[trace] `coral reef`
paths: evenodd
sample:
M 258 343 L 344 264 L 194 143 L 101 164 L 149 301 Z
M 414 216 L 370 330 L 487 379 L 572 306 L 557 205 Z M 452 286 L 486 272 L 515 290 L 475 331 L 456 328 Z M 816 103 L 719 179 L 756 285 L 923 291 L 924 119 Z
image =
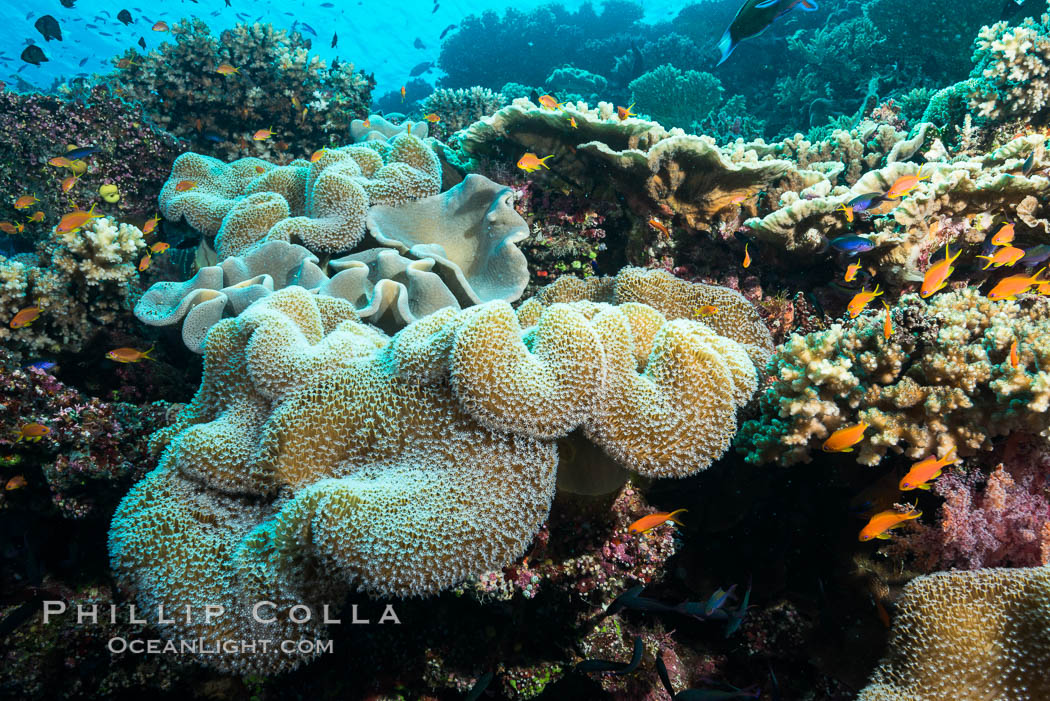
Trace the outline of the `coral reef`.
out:
M 60 217 L 71 209 L 70 201 L 86 210 L 96 202 L 101 209 L 122 216 L 145 217 L 154 214 L 159 187 L 172 159 L 185 148 L 170 135 L 147 124 L 139 111 L 97 86 L 74 100 L 36 93 L 0 92 L 0 190 L 6 195 L 0 203 L 0 220 L 26 224 L 24 236 L 30 240 L 44 238 Z M 67 193 L 62 190 L 61 181 L 75 174 L 68 169 L 49 165 L 48 160 L 64 154 L 71 145 L 98 147 L 99 151 L 82 160 L 79 165 L 84 169 Z M 103 203 L 97 193 L 102 184 L 115 184 L 121 197 L 115 204 Z M 15 198 L 32 194 L 38 200 L 30 210 L 20 211 L 13 209 Z M 46 214 L 42 222 L 27 222 L 26 217 L 38 210 Z
M 890 651 L 873 674 L 868 686 L 857 697 L 862 701 L 893 701 L 919 698 L 933 700 L 971 698 L 1034 700 L 1050 696 L 1050 682 L 1043 671 L 1050 662 L 1050 648 L 1046 636 L 1048 607 L 1050 603 L 1050 567 L 945 572 L 919 577 L 906 584 L 890 638 Z
M 0 326 L 0 339 L 8 351 L 19 357 L 37 357 L 41 354 L 79 351 L 104 327 L 113 330 L 130 320 L 129 312 L 141 293 L 136 266 L 146 246 L 141 230 L 131 225 L 118 223 L 108 216 L 90 220 L 81 230 L 63 234 L 52 228 L 51 237 L 39 243 L 34 254 L 22 254 L 9 258 L 0 256 L 0 309 L 4 319 L 9 321 L 21 310 L 31 307 L 40 308 L 40 317 L 28 327 L 12 328 L 7 322 Z
M 495 112 L 510 101 L 501 93 L 477 86 L 466 89 L 437 89 L 422 101 L 421 110 L 426 114 L 436 114 L 440 120 L 429 126 L 434 137 L 445 140 L 457 131 Z
M 1050 15 L 1044 13 L 1040 19 L 1026 17 L 1019 25 L 1013 26 L 1004 21 L 982 28 L 978 36 L 971 79 L 977 81 L 977 88 L 970 98 L 970 107 L 982 117 L 997 121 L 1019 118 L 1032 125 L 1046 125 L 1048 114 L 1047 100 L 1050 95 Z
M 890 451 L 916 459 L 954 447 L 963 458 L 992 448 L 992 439 L 1017 431 L 1038 434 L 1050 427 L 1046 408 L 1050 398 L 1045 378 L 1050 367 L 1045 343 L 1050 327 L 1050 303 L 1041 298 L 993 302 L 972 287 L 938 295 L 927 304 L 914 295 L 904 295 L 893 311 L 894 334 L 886 340 L 883 329 L 885 310 L 863 314 L 850 329 L 838 323 L 826 331 L 790 337 L 774 355 L 769 369 L 774 381 L 760 394 L 760 416 L 744 422 L 738 437 L 738 447 L 752 463 L 778 462 L 787 465 L 804 461 L 837 428 L 861 422 L 869 425 L 854 455 L 860 464 L 877 465 Z M 1009 361 L 1009 348 L 1016 339 L 1021 357 L 1016 368 Z
M 514 245 L 528 234 L 526 223 L 513 209 L 513 192 L 479 175 L 471 175 L 447 192 L 396 207 L 378 205 L 369 210 L 368 223 L 374 239 L 386 248 L 375 248 L 322 262 L 304 247 L 271 237 L 213 266 L 203 267 L 186 282 L 158 282 L 139 301 L 134 312 L 144 323 L 164 326 L 182 322 L 183 342 L 194 352 L 202 352 L 205 333 L 224 316 L 237 315 L 257 299 L 293 283 L 326 296 L 349 300 L 360 318 L 391 333 L 446 305 L 457 309 L 496 299 L 514 301 L 521 295 L 529 278 L 525 259 Z M 259 192 L 236 204 L 219 229 L 220 252 L 229 250 L 222 238 L 245 207 L 259 208 L 253 200 L 272 195 Z
M 625 467 L 649 476 L 683 476 L 705 467 L 727 447 L 735 426 L 735 412 L 757 385 L 757 374 L 743 346 L 696 321 L 666 319 L 657 309 L 634 302 L 616 306 L 586 301 L 549 305 L 522 327 L 507 302 L 491 302 L 463 311 L 447 308 L 410 325 L 392 338 L 359 323 L 350 303 L 289 286 L 259 301 L 235 318 L 219 321 L 206 337 L 203 387 L 172 428 L 154 436 L 157 447 L 167 446 L 160 467 L 138 484 L 119 506 L 109 540 L 113 568 L 147 608 L 221 599 L 235 604 L 266 599 L 288 607 L 294 602 L 336 603 L 346 586 L 389 595 L 432 594 L 519 557 L 546 517 L 554 488 L 558 451 L 551 441 L 576 429 Z M 229 634 L 280 636 L 287 622 L 262 625 L 244 615 L 220 624 L 196 621 L 161 630 L 211 640 Z M 232 653 L 204 661 L 241 671 L 286 669 L 305 659 Z M 405 503 L 414 504 L 411 518 L 402 513 Z M 323 637 L 315 620 L 307 632 Z M 235 495 L 254 495 L 250 505 Z M 181 570 L 192 562 L 192 578 Z
M 184 19 L 170 28 L 175 41 L 143 55 L 131 49 L 119 58 L 128 60 L 114 72 L 100 78 L 118 96 L 139 103 L 151 119 L 177 137 L 190 141 L 196 151 L 226 159 L 253 156 L 279 162 L 291 161 L 291 154 L 307 155 L 318 148 L 348 141 L 350 120 L 366 115 L 374 81 L 347 63 L 330 67 L 318 56 L 309 54 L 309 43 L 299 34 L 279 30 L 268 24 L 239 24 L 215 37 L 202 19 Z M 252 138 L 259 129 L 267 129 L 275 135 L 265 141 Z M 237 72 L 219 73 L 219 67 L 229 65 Z
M 695 133 L 699 126 L 721 104 L 723 91 L 721 82 L 712 74 L 690 70 L 682 71 L 669 64 L 664 64 L 633 80 L 629 85 L 632 95 L 632 102 L 636 103 L 638 111 L 646 113 L 654 120 L 668 128 L 676 126 Z
M 259 240 L 280 240 L 301 243 L 313 251 L 328 253 L 347 251 L 363 238 L 368 207 L 377 204 L 396 205 L 438 193 L 441 182 L 441 168 L 435 153 L 414 135 L 400 135 L 389 140 L 370 140 L 361 145 L 325 149 L 315 161 L 297 160 L 286 166 L 277 166 L 259 159 L 245 157 L 226 165 L 213 158 L 189 152 L 177 158 L 159 197 L 161 213 L 170 220 L 184 219 L 191 227 L 214 239 L 220 259 L 241 253 Z

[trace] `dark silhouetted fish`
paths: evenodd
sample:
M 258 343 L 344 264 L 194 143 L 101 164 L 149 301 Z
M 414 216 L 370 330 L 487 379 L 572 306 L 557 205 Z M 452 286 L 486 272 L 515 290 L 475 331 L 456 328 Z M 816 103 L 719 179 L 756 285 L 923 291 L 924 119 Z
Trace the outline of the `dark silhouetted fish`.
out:
M 1044 244 L 1040 244 L 1027 249 L 1025 255 L 1017 262 L 1026 267 L 1032 267 L 1045 261 L 1050 257 L 1050 245 Z
M 410 72 L 410 77 L 416 77 L 428 71 L 434 66 L 433 62 L 427 62 L 420 63 L 413 67 Z
M 27 63 L 38 66 L 43 62 L 49 61 L 41 48 L 35 45 L 29 45 L 21 53 L 20 58 Z
M 861 236 L 853 235 L 848 235 L 835 238 L 830 241 L 830 246 L 835 249 L 853 255 L 872 250 L 875 246 L 870 240 Z
M 1022 174 L 1026 177 L 1030 175 L 1034 168 L 1034 162 L 1035 150 L 1033 150 L 1028 156 L 1022 165 Z
M 230 0 L 225 0 L 225 6 L 227 7 L 231 7 L 231 3 Z
M 453 24 L 449 24 L 441 33 L 439 39 L 443 39 L 452 29 L 456 28 L 457 25 Z
M 634 637 L 634 647 L 631 661 L 627 663 L 623 663 L 598 659 L 592 659 L 583 661 L 576 666 L 576 671 L 585 672 L 603 672 L 608 671 L 620 675 L 631 673 L 637 668 L 641 661 L 644 648 L 640 636 Z
M 78 64 L 79 66 L 83 66 L 89 59 L 87 58 L 83 58 Z
M 418 49 L 422 49 L 421 50 L 426 48 L 421 39 L 417 37 L 414 41 L 413 44 L 414 48 Z
M 432 14 L 436 13 L 439 10 L 440 6 L 439 4 L 435 4 L 435 5 L 432 11 Z
M 813 11 L 819 8 L 814 0 L 746 0 L 718 43 L 721 57 L 716 65 L 720 65 L 726 60 L 741 41 L 761 34 L 777 19 L 798 6 L 807 11 Z
M 223 136 L 215 132 L 205 131 L 203 134 L 203 138 L 208 141 L 214 143 L 221 143 L 225 140 Z
M 62 35 L 61 30 L 57 21 L 52 15 L 44 15 L 35 21 L 34 26 L 42 35 L 46 41 L 50 41 L 51 39 L 62 40 Z
M 331 48 L 335 48 L 337 45 L 338 39 L 337 32 L 333 32 L 333 36 L 331 44 Z
M 134 21 L 130 13 L 127 9 L 123 9 L 118 13 L 117 18 L 120 21 L 126 26 L 131 24 Z
M 140 37 L 138 43 L 144 50 L 146 47 L 146 43 L 144 39 L 144 37 Z
M 316 31 L 309 25 L 304 22 L 300 23 L 302 27 L 312 34 L 312 35 L 316 37 L 317 35 Z
M 64 7 L 69 8 L 73 8 L 77 0 L 60 0 L 60 4 Z
M 99 152 L 101 148 L 91 145 L 93 146 L 85 146 L 72 149 L 66 152 L 62 155 L 69 159 L 74 160 L 81 159 Z
M 320 4 L 320 7 L 325 8 L 333 8 L 335 4 L 328 2 Z

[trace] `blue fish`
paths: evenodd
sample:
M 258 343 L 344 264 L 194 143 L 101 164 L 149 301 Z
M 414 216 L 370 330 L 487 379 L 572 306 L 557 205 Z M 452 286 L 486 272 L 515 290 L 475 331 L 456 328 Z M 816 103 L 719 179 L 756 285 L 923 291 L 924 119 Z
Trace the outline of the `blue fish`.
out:
M 721 57 L 717 65 L 721 65 L 731 54 L 741 41 L 758 35 L 765 31 L 772 23 L 798 6 L 807 11 L 814 11 L 819 8 L 814 0 L 746 0 L 718 43 Z
M 317 35 L 316 31 L 309 25 L 304 22 L 303 22 L 299 24 L 314 36 L 316 37 Z
M 1039 244 L 1027 250 L 1024 256 L 1017 262 L 1026 267 L 1032 267 L 1045 261 L 1050 258 L 1050 245 L 1044 244 Z
M 829 245 L 837 250 L 845 252 L 852 256 L 861 253 L 869 251 L 874 248 L 874 244 L 866 238 L 856 235 L 848 235 L 835 238 L 831 240 Z
M 27 365 L 22 369 L 34 369 L 39 370 L 42 372 L 48 372 L 57 366 L 57 362 L 46 360 L 41 360 Z
M 225 139 L 220 134 L 213 132 L 209 131 L 205 131 L 203 135 L 204 139 L 213 143 L 222 143 Z
M 84 146 L 69 150 L 63 154 L 66 158 L 73 160 L 81 159 L 99 152 L 100 148 L 96 146 Z
M 879 205 L 885 198 L 882 193 L 865 193 L 854 198 L 847 203 L 855 212 L 863 212 Z

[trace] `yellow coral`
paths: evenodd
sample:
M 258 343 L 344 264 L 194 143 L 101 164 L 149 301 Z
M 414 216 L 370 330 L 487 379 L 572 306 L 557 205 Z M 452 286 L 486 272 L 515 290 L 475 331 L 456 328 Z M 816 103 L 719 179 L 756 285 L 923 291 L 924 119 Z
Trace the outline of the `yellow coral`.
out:
M 888 655 L 881 662 L 867 687 L 858 695 L 858 701 L 955 701 L 959 699 L 1034 701 L 1050 698 L 1050 678 L 1045 671 L 1050 667 L 1050 568 L 1046 567 L 943 572 L 916 578 L 906 585 L 895 617 Z

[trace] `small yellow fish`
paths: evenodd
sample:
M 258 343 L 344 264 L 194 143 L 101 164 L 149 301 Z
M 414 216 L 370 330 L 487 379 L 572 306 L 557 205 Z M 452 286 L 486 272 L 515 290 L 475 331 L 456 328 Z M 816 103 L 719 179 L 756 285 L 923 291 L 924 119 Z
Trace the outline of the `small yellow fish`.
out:
M 575 129 L 578 128 L 575 118 L 570 116 L 569 121 L 571 127 Z
M 170 248 L 170 244 L 163 242 L 156 242 L 150 246 L 151 253 L 157 254 L 161 254 L 165 252 Z
M 883 331 L 885 340 L 889 340 L 893 334 L 894 331 L 892 326 L 891 315 L 891 311 L 889 306 L 883 299 L 883 303 L 886 312 Z
M 325 148 L 321 148 L 312 153 L 309 159 L 311 163 L 318 161 L 323 155 L 327 149 Z
M 632 103 L 627 107 L 625 108 L 621 106 L 616 107 L 618 118 L 622 121 L 627 119 L 630 117 L 638 116 L 631 110 L 636 103 Z
M 693 310 L 693 314 L 694 318 L 703 318 L 716 315 L 720 309 L 716 306 L 710 305 L 704 305 Z
M 21 310 L 13 317 L 9 323 L 10 328 L 16 329 L 26 327 L 39 318 L 41 311 L 40 307 L 32 306 Z
M 540 158 L 534 153 L 528 152 L 521 157 L 517 163 L 517 167 L 528 173 L 538 170 L 541 166 L 546 169 L 549 169 L 545 161 L 553 157 L 553 154 Z
M 864 433 L 870 424 L 862 422 L 853 425 L 841 428 L 833 432 L 821 447 L 826 452 L 853 452 L 853 446 L 860 442 L 864 437 Z
M 932 266 L 926 271 L 920 290 L 920 297 L 926 298 L 947 286 L 947 279 L 954 271 L 953 262 L 961 255 L 962 249 L 961 247 L 953 257 L 950 253 L 950 249 L 946 243 L 945 250 L 945 258 Z
M 859 534 L 859 541 L 867 541 L 874 538 L 883 539 L 890 539 L 889 531 L 908 521 L 921 517 L 922 512 L 913 507 L 907 513 L 902 513 L 892 510 L 883 511 L 873 516 Z
M 431 123 L 437 123 L 441 120 L 437 113 L 430 113 L 424 116 L 424 118 L 427 121 Z
M 221 75 L 228 76 L 239 72 L 239 69 L 235 67 L 228 63 L 223 62 L 216 68 L 216 72 Z
M 745 254 L 744 258 L 742 262 L 742 267 L 746 269 L 750 267 L 752 260 L 748 248 L 750 243 L 745 243 Z
M 843 211 L 846 219 L 851 224 L 854 220 L 854 211 L 852 207 L 848 207 L 844 204 L 840 205 L 840 207 Z
M 26 209 L 35 203 L 41 201 L 34 195 L 25 195 L 16 199 L 14 203 L 14 208 L 18 210 Z
M 49 159 L 48 164 L 56 167 L 60 167 L 67 168 L 71 167 L 72 163 L 69 159 L 63 156 L 57 156 Z
M 991 242 L 993 245 L 1002 246 L 1010 244 L 1013 240 L 1015 235 L 1015 224 L 1011 222 L 1006 224 L 992 237 Z
M 153 219 L 147 220 L 144 224 L 142 230 L 143 235 L 148 235 L 152 233 L 155 229 L 157 225 L 162 219 L 157 214 Z
M 154 360 L 149 354 L 154 350 L 154 346 L 144 352 L 130 347 L 122 347 L 110 351 L 106 354 L 106 358 L 121 363 L 135 363 L 145 359 Z
M 675 518 L 676 515 L 688 511 L 685 509 L 678 509 L 671 512 L 660 512 L 648 515 L 633 522 L 628 528 L 628 533 L 633 534 L 640 534 L 657 527 L 669 521 L 677 524 L 683 527 L 683 524 Z
M 175 191 L 178 192 L 184 192 L 192 190 L 196 188 L 198 184 L 194 181 L 188 180 L 181 180 L 176 184 Z
M 876 288 L 872 291 L 868 291 L 863 289 L 853 297 L 847 306 L 850 318 L 856 318 L 874 298 L 883 294 L 879 289 L 879 284 L 876 284 Z
M 946 454 L 939 459 L 934 455 L 928 457 L 917 463 L 913 464 L 909 471 L 899 482 L 899 489 L 906 491 L 915 489 L 930 490 L 930 481 L 940 476 L 944 467 L 958 462 L 954 445 Z
M 273 132 L 271 128 L 266 129 L 260 129 L 254 132 L 252 139 L 256 141 L 263 141 L 268 139 L 274 136 L 274 132 Z
M 150 267 L 152 259 L 150 253 L 146 253 L 141 259 L 138 265 L 138 269 L 141 273 L 146 270 Z
M 406 88 L 403 84 L 403 86 L 401 86 L 400 91 L 401 101 L 404 102 L 406 95 Z
M 1005 266 L 1010 267 L 1024 257 L 1026 251 L 1009 245 L 1003 245 L 991 256 L 978 255 L 976 258 L 984 259 L 988 261 L 982 269 L 985 270 L 992 266 L 997 268 Z
M 80 176 L 75 175 L 66 177 L 62 180 L 60 185 L 61 189 L 64 193 L 68 193 L 76 184 Z
M 893 183 L 885 195 L 885 199 L 897 199 L 902 197 L 909 193 L 916 188 L 921 180 L 929 179 L 930 176 L 922 176 L 922 167 L 921 165 L 918 173 L 914 175 L 901 176 Z
M 36 422 L 32 422 L 23 425 L 17 432 L 20 436 L 16 439 L 16 443 L 24 440 L 28 442 L 39 442 L 45 436 L 49 434 L 52 430 L 47 426 Z
M 861 268 L 861 264 L 859 263 L 853 263 L 848 266 L 844 276 L 844 281 L 851 282 L 855 279 L 856 275 Z
M 45 216 L 44 212 L 38 211 L 29 216 L 27 221 L 30 222 L 36 223 L 40 222 L 44 220 Z
M 102 218 L 102 215 L 94 213 L 95 204 L 93 203 L 91 209 L 84 211 L 80 210 L 68 213 L 62 217 L 55 230 L 59 233 L 67 233 L 75 231 L 81 228 L 93 219 Z
M 993 301 L 1010 300 L 1016 299 L 1016 295 L 1021 294 L 1025 292 L 1034 285 L 1038 285 L 1048 281 L 1037 279 L 1046 269 L 1045 267 L 1038 270 L 1033 276 L 1016 275 L 1005 278 L 999 281 L 988 294 L 987 297 Z
M 546 94 L 539 97 L 538 100 L 542 107 L 549 110 L 554 110 L 561 109 L 562 105 L 553 96 Z
M 24 487 L 27 485 L 27 481 L 23 475 L 17 475 L 7 480 L 5 487 L 5 491 L 13 491 Z

